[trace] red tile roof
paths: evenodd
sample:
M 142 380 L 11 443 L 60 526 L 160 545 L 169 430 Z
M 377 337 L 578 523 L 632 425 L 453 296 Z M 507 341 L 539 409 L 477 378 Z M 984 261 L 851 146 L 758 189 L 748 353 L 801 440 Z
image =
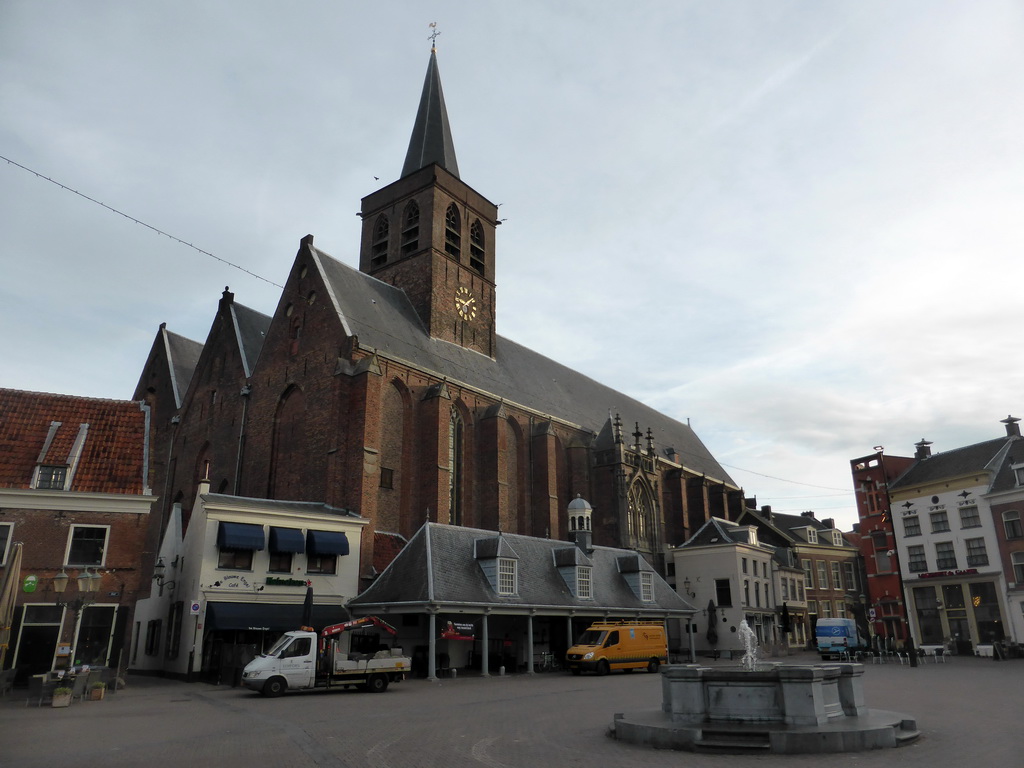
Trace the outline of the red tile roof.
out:
M 36 464 L 64 466 L 70 463 L 70 454 L 83 425 L 87 425 L 80 455 L 69 491 L 138 494 L 143 492 L 146 440 L 146 415 L 140 403 L 132 401 L 93 399 L 74 396 L 0 389 L 0 487 L 30 489 Z M 48 447 L 46 441 L 54 422 L 60 422 Z

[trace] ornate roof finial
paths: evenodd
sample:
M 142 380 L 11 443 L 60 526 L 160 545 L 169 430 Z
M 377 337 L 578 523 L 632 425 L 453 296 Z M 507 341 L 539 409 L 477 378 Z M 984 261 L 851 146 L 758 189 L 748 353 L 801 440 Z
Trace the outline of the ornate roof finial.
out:
M 432 31 L 431 35 L 428 37 L 431 41 L 431 52 L 436 54 L 436 38 L 442 33 L 436 29 L 437 25 L 436 22 L 431 22 L 429 25 Z

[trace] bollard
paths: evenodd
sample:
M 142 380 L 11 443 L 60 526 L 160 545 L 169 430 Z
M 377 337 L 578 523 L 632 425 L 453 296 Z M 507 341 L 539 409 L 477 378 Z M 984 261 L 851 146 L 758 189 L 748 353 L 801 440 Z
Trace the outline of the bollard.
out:
M 452 668 L 450 671 L 451 678 L 454 679 L 457 677 L 457 669 Z
M 502 665 L 499 669 L 499 676 L 504 676 L 505 674 L 505 667 L 503 666 Z

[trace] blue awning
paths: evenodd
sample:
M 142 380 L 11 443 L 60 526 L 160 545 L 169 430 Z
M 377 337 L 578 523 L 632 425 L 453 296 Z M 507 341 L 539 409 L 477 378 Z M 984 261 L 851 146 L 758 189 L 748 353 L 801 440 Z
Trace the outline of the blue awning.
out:
M 309 555 L 349 555 L 349 544 L 344 532 L 308 530 L 306 542 Z
M 264 531 L 261 525 L 222 522 L 219 525 L 217 544 L 219 549 L 228 550 L 253 551 L 262 551 L 265 546 L 265 540 Z
M 270 527 L 269 548 L 271 552 L 282 553 L 303 553 L 305 550 L 305 540 L 302 531 L 298 529 L 286 528 Z

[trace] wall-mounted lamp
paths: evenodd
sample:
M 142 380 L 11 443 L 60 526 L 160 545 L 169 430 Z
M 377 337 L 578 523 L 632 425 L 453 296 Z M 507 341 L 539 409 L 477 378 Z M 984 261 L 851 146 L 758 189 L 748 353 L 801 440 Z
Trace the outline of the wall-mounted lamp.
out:
M 690 578 L 686 577 L 683 583 L 683 587 L 685 594 L 692 598 L 695 597 L 695 592 L 691 591 L 691 583 Z
M 165 586 L 169 589 L 175 587 L 176 580 L 165 581 L 164 579 L 166 568 L 161 556 L 153 567 L 153 579 L 162 590 Z M 180 557 L 176 556 L 170 565 L 177 570 Z

